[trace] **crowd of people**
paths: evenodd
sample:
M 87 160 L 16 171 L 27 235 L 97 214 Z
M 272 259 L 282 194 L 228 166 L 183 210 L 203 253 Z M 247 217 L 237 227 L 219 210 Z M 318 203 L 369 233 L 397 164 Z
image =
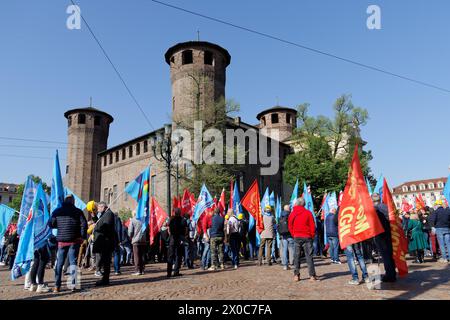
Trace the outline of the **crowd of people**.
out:
M 74 205 L 74 198 L 70 195 L 65 198 L 63 205 L 52 213 L 49 226 L 57 231 L 56 236 L 50 237 L 47 245 L 35 251 L 31 269 L 26 275 L 24 289 L 39 293 L 49 292 L 50 288 L 44 283 L 44 276 L 47 268 L 53 268 L 55 277 L 52 292 L 59 293 L 62 288 L 62 278 L 64 274 L 73 274 L 78 268 L 92 270 L 99 279 L 95 286 L 109 286 L 112 264 L 115 275 L 121 275 L 121 266 L 134 265 L 133 277 L 144 275 L 146 263 L 167 263 L 167 277 L 180 277 L 182 267 L 190 269 L 199 268 L 213 272 L 228 267 L 238 269 L 242 260 L 254 261 L 257 266 L 280 264 L 284 270 L 293 269 L 294 281 L 300 281 L 300 267 L 302 259 L 306 261 L 310 281 L 321 281 L 315 269 L 314 257 L 329 257 L 332 264 L 341 264 L 341 256 L 345 256 L 351 278 L 348 284 L 355 285 L 370 281 L 366 265 L 376 262 L 384 264 L 385 273 L 380 280 L 384 282 L 396 282 L 397 274 L 394 260 L 388 209 L 381 201 L 379 194 L 373 193 L 372 200 L 384 232 L 371 239 L 348 246 L 342 251 L 339 244 L 338 221 L 338 208 L 332 208 L 326 216 L 307 211 L 304 198 L 297 198 L 292 205 L 285 205 L 278 219 L 275 218 L 274 208 L 267 204 L 263 209 L 263 231 L 257 236 L 255 227 L 249 230 L 248 213 L 236 213 L 231 209 L 224 213 L 217 208 L 196 221 L 188 214 L 182 216 L 180 208 L 175 208 L 171 217 L 166 220 L 154 239 L 150 241 L 148 228 L 143 227 L 143 222 L 134 215 L 129 221 L 121 221 L 120 217 L 111 210 L 105 202 L 88 202 L 86 215 Z M 415 263 L 422 263 L 426 260 L 450 263 L 450 209 L 445 202 L 438 200 L 433 208 L 425 208 L 401 213 L 402 226 L 408 242 L 408 250 Z M 0 244 L 0 264 L 12 268 L 19 239 L 16 230 L 10 225 Z M 72 286 L 70 290 L 75 291 L 80 287 Z

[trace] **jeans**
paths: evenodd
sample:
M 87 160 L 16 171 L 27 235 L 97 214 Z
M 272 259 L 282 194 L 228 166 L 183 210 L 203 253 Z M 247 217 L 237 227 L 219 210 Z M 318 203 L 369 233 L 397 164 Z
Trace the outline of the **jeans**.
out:
M 396 276 L 395 263 L 393 259 L 393 251 L 391 239 L 391 235 L 385 232 L 376 236 L 374 239 L 378 250 L 382 257 L 384 266 L 386 272 L 385 277 L 390 280 L 395 280 Z
M 184 252 L 185 266 L 187 266 L 189 268 L 193 268 L 194 263 L 195 249 L 195 245 L 193 240 L 191 239 L 187 239 L 185 243 L 185 254 Z
M 212 262 L 212 266 L 218 267 L 220 262 L 221 265 L 222 264 L 224 263 L 224 258 L 223 241 L 223 237 L 215 237 L 210 239 L 211 252 Z
M 131 246 L 130 244 L 126 244 L 122 246 L 122 259 L 121 263 L 124 265 L 129 265 L 131 262 L 132 251 Z
M 184 244 L 183 244 L 181 239 L 179 238 L 173 238 L 172 235 L 169 241 L 168 255 L 167 270 L 167 274 L 169 277 L 172 276 L 172 270 L 174 273 L 174 275 L 178 275 L 181 267 L 182 258 L 184 251 Z M 173 265 L 175 265 L 175 269 L 173 271 Z
M 436 228 L 436 235 L 439 245 L 441 251 L 441 255 L 443 259 L 450 260 L 450 228 Z
M 347 246 L 345 252 L 350 272 L 352 276 L 352 279 L 357 281 L 359 280 L 358 273 L 354 259 L 354 255 L 356 255 L 362 274 L 362 280 L 367 279 L 368 275 L 364 258 L 362 250 L 362 245 L 360 243 L 356 244 Z
M 239 265 L 239 255 L 240 241 L 241 243 L 239 234 L 231 234 L 230 237 L 230 245 L 232 261 L 232 265 L 235 266 Z
M 114 269 L 115 273 L 119 273 L 120 271 L 121 253 L 121 249 L 119 245 L 114 251 Z
M 292 237 L 290 236 L 281 236 L 282 250 L 282 265 L 287 267 L 289 263 L 289 260 L 293 265 L 294 249 L 294 241 Z
M 314 263 L 313 256 L 313 239 L 309 238 L 294 238 L 295 251 L 294 252 L 294 276 L 300 276 L 300 259 L 302 249 L 305 254 L 306 260 L 308 267 L 309 276 L 311 277 L 316 276 Z
M 38 284 L 40 285 L 44 284 L 44 278 L 45 270 L 47 263 L 49 260 L 49 251 L 47 246 L 43 246 L 45 247 L 39 249 L 34 252 L 34 259 L 30 272 L 30 279 L 32 284 L 34 285 Z M 36 281 L 36 276 L 38 279 L 37 284 Z
M 271 250 L 272 246 L 273 240 L 272 238 L 262 238 L 261 241 L 258 254 L 258 259 L 260 263 L 262 263 L 263 255 L 264 252 L 266 255 L 266 261 L 269 263 L 271 263 L 271 258 L 269 253 L 268 255 L 268 251 Z
M 203 243 L 202 262 L 202 265 L 203 269 L 208 269 L 211 263 L 211 256 L 210 245 L 208 242 L 204 242 L 206 243 Z
M 77 266 L 77 259 L 80 246 L 80 244 L 73 244 L 71 245 L 58 248 L 57 255 L 57 262 L 55 270 L 55 285 L 57 288 L 61 288 L 62 271 L 67 255 L 69 259 L 69 265 L 72 266 Z
M 322 251 L 322 247 L 319 234 L 318 235 L 317 231 L 313 241 L 313 251 L 315 256 L 321 256 Z
M 330 257 L 332 261 L 339 261 L 339 241 L 338 237 L 328 237 L 328 242 L 330 246 L 329 251 L 330 253 Z

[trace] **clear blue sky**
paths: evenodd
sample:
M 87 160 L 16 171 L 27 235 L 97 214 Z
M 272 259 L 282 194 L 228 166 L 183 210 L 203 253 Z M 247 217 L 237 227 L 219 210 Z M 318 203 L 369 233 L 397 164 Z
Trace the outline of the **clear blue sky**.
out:
M 375 157 L 371 165 L 376 176 L 383 172 L 393 186 L 406 180 L 446 176 L 450 162 L 450 149 L 448 143 L 450 108 L 450 93 L 445 93 L 367 70 L 164 7 L 147 0 L 112 1 L 100 0 L 78 0 L 81 10 L 124 77 L 156 128 L 169 121 L 171 100 L 169 69 L 163 58 L 166 49 L 176 43 L 196 39 L 199 28 L 201 40 L 215 42 L 229 50 L 233 60 L 228 68 L 226 95 L 240 103 L 242 120 L 256 124 L 255 115 L 264 108 L 272 106 L 278 101 L 281 105 L 292 106 L 305 102 L 311 103 L 311 114 L 331 116 L 333 101 L 343 93 L 351 93 L 355 104 L 369 109 L 370 121 L 361 131 Z M 66 122 L 62 114 L 70 108 L 88 105 L 91 95 L 95 106 L 113 115 L 115 120 L 111 127 L 109 147 L 152 130 L 139 112 L 84 25 L 81 30 L 67 30 L 66 25 L 66 9 L 70 1 L 17 1 L 3 2 L 0 14 L 0 120 L 1 136 L 66 141 Z M 448 21 L 449 1 L 384 1 L 380 0 L 316 1 L 248 1 L 167 0 L 167 2 L 325 51 L 444 87 L 450 89 L 450 49 Z M 40 143 L 0 140 L 0 181 L 21 183 L 29 173 L 40 175 L 47 181 L 51 180 L 52 161 L 47 159 L 5 157 L 5 154 L 49 158 L 53 157 L 54 149 L 22 148 L 9 146 L 50 146 Z M 368 4 L 378 4 L 382 11 L 382 30 L 368 30 L 366 26 Z M 61 158 L 66 159 L 66 149 L 60 148 Z

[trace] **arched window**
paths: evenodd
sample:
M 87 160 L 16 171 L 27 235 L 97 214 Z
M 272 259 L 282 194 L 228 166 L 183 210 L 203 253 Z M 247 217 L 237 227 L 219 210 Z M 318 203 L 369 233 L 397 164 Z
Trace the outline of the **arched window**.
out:
M 279 118 L 277 113 L 273 113 L 272 115 L 271 113 L 271 123 L 274 124 L 279 123 Z
M 416 191 L 417 189 L 416 185 L 411 185 L 410 188 L 411 191 Z
M 434 189 L 435 187 L 434 183 L 429 183 L 428 186 L 429 189 Z

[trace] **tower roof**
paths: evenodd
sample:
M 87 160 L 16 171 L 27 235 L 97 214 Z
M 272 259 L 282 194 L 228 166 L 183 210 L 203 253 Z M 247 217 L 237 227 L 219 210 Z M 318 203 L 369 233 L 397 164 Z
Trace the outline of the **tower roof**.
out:
M 220 46 L 216 44 L 208 42 L 202 41 L 187 41 L 189 42 L 185 42 L 179 43 L 171 47 L 166 51 L 165 56 L 165 60 L 170 66 L 170 59 L 173 54 L 177 51 L 184 49 L 199 48 L 203 48 L 208 47 L 216 50 L 222 53 L 224 56 L 226 60 L 226 66 L 230 65 L 231 60 L 231 56 L 227 50 Z
M 110 119 L 110 123 L 114 121 L 114 118 L 109 114 L 105 112 L 95 108 L 91 107 L 87 107 L 83 108 L 83 107 L 81 108 L 77 108 L 69 110 L 64 113 L 64 117 L 67 118 L 68 118 L 69 115 L 73 113 L 80 113 L 84 112 L 91 113 L 95 113 L 103 115 Z
M 296 110 L 292 108 L 280 106 L 274 106 L 274 107 L 266 109 L 260 112 L 256 117 L 259 120 L 264 115 L 268 113 L 277 112 L 292 112 L 296 114 L 297 114 L 297 110 Z

